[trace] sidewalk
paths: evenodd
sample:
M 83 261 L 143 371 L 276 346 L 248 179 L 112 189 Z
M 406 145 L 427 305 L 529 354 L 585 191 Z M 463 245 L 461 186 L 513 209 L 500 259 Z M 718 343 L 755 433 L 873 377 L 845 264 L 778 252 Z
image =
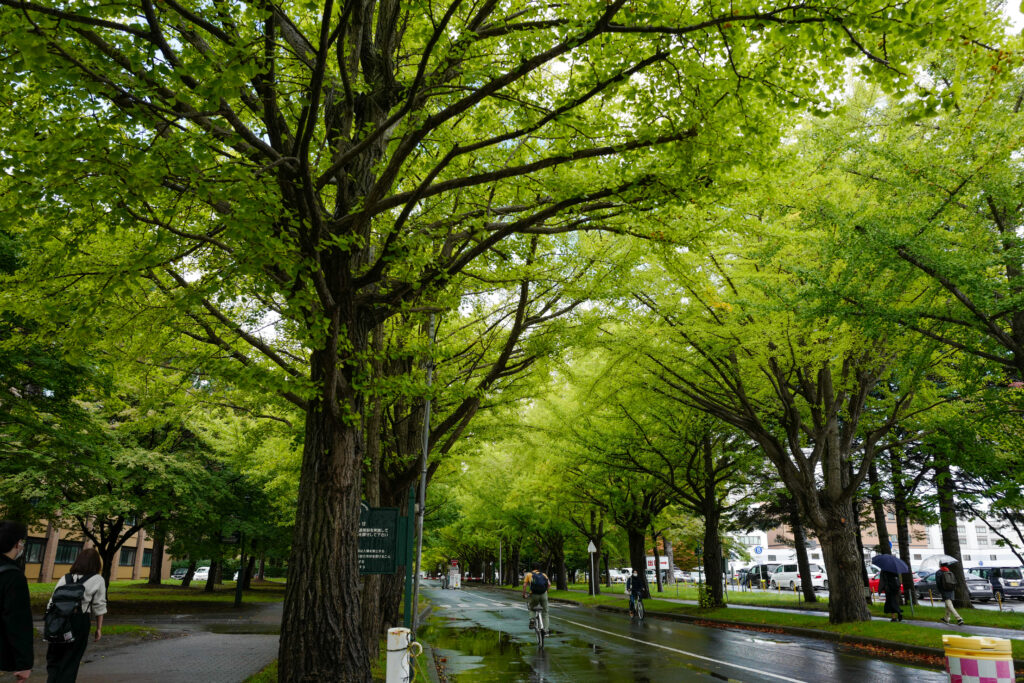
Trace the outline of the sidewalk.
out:
M 98 643 L 91 641 L 83 659 L 78 678 L 78 683 L 123 683 L 145 681 L 149 683 L 193 683 L 197 681 L 209 681 L 219 683 L 238 683 L 261 670 L 277 657 L 279 636 L 274 632 L 280 627 L 283 603 L 263 603 L 242 613 L 226 612 L 198 615 L 134 617 L 116 621 L 111 614 L 108 624 L 127 623 L 149 626 L 160 631 L 161 639 L 128 643 L 118 646 L 104 647 L 104 639 Z M 45 644 L 37 643 L 37 663 L 29 682 L 46 681 Z

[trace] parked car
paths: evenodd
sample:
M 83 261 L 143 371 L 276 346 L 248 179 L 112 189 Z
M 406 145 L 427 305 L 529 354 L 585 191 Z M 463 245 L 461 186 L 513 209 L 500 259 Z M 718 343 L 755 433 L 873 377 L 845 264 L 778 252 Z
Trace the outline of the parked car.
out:
M 614 568 L 610 568 L 608 571 L 610 581 L 613 583 L 625 583 L 628 574 L 619 569 Z
M 763 581 L 766 586 L 770 580 L 772 572 L 780 565 L 777 563 L 769 563 L 765 564 L 758 564 L 747 568 L 744 578 L 748 587 L 760 587 Z
M 989 581 L 968 573 L 966 577 L 967 585 L 972 601 L 989 602 L 993 597 Z M 935 576 L 936 572 L 929 572 L 915 586 L 919 600 L 924 600 L 930 595 L 935 599 L 941 600 L 941 594 L 937 587 Z
M 869 572 L 869 584 L 870 588 L 873 593 L 879 593 L 880 575 L 880 570 L 874 569 Z M 913 574 L 913 579 L 915 584 L 921 580 L 921 577 L 916 574 Z M 904 590 L 901 582 L 900 591 L 902 594 Z
M 170 575 L 170 579 L 175 580 L 183 580 L 187 572 L 187 568 L 182 567 L 180 568 L 174 569 Z
M 193 576 L 193 580 L 200 581 L 209 581 L 210 566 L 204 566 L 197 568 Z
M 802 580 L 798 565 L 794 564 L 784 564 L 777 566 L 770 576 L 769 588 L 778 588 L 791 589 L 802 584 Z M 829 584 L 826 572 L 820 565 L 811 563 L 810 567 L 812 584 L 815 589 L 828 589 Z
M 1008 566 L 1008 567 L 987 567 L 982 567 L 972 568 L 968 570 L 968 576 L 982 578 L 990 583 L 990 577 L 993 570 L 998 568 L 1003 588 L 1003 597 L 1006 598 L 1012 597 L 1024 600 L 1024 568 Z

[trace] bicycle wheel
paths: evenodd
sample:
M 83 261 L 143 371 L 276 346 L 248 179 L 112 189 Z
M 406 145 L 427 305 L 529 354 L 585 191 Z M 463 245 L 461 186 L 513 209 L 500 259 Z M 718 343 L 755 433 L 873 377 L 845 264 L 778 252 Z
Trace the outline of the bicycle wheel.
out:
M 635 609 L 638 619 L 643 620 L 645 613 L 642 599 L 638 598 L 635 605 Z
M 544 626 L 542 618 L 538 612 L 535 623 L 536 625 L 535 629 L 537 640 L 538 647 L 542 649 L 544 645 Z

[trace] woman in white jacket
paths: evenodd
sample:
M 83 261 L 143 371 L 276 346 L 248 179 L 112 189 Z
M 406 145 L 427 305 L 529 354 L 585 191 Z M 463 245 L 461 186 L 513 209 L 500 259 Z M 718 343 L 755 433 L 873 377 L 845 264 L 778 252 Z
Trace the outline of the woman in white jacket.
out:
M 102 566 L 100 556 L 95 549 L 89 548 L 81 551 L 69 572 L 72 582 L 83 582 L 82 614 L 73 616 L 72 631 L 75 639 L 69 644 L 49 644 L 47 652 L 47 683 L 72 683 L 76 680 L 79 667 L 87 645 L 90 626 L 90 615 L 96 616 L 96 629 L 95 638 L 97 642 L 102 636 L 103 618 L 107 611 L 106 586 L 100 571 Z M 58 581 L 55 589 L 65 584 L 67 575 Z

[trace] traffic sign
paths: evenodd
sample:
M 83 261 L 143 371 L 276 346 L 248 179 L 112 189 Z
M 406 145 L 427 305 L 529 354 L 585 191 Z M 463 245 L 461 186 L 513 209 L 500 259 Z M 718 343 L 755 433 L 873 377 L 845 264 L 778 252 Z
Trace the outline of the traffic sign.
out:
M 762 554 L 763 550 L 763 547 L 758 545 L 759 546 L 755 546 L 754 550 L 755 554 Z
M 597 550 L 596 546 L 592 540 L 591 540 L 588 545 L 587 551 L 592 554 L 593 553 L 597 552 Z

